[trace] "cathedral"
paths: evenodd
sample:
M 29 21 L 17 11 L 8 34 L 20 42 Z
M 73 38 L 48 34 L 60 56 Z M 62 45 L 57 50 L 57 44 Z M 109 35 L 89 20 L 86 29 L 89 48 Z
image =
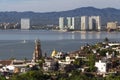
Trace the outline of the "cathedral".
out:
M 33 53 L 33 57 L 32 61 L 34 62 L 38 62 L 38 60 L 42 58 L 42 52 L 41 47 L 40 40 L 35 40 L 35 48 Z

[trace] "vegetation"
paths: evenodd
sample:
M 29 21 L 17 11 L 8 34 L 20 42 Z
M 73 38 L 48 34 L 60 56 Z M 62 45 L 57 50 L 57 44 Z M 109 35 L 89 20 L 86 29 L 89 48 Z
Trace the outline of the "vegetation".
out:
M 43 74 L 43 72 L 41 71 L 29 71 L 29 72 L 18 75 L 14 75 L 9 79 L 12 80 L 46 80 L 50 78 L 50 76 L 48 75 Z
M 96 71 L 96 68 L 94 67 L 95 63 L 95 55 L 94 54 L 90 54 L 88 58 L 89 59 L 88 63 L 89 67 L 89 71 L 92 72 Z
M 78 68 L 82 66 L 81 65 L 85 64 L 83 63 L 85 62 L 81 59 L 76 59 L 73 63 L 77 69 Z
M 106 37 L 104 40 L 104 42 L 108 43 L 109 41 L 110 40 Z
M 10 80 L 49 80 L 47 79 L 52 80 L 50 79 L 55 80 L 120 80 L 120 76 L 116 76 L 112 74 L 111 74 L 104 78 L 105 77 L 94 77 L 94 75 L 86 74 L 84 74 L 79 71 L 73 70 L 75 71 L 73 71 L 70 73 L 68 74 L 72 74 L 70 76 L 66 76 L 67 72 L 66 74 L 64 73 L 59 73 L 59 76 L 58 74 L 55 78 L 55 76 L 43 74 L 41 71 L 32 71 L 19 75 L 13 75 Z M 5 80 L 5 78 L 1 77 L 0 76 L 0 80 Z
M 1 76 L 0 75 L 0 80 L 6 80 L 5 77 Z

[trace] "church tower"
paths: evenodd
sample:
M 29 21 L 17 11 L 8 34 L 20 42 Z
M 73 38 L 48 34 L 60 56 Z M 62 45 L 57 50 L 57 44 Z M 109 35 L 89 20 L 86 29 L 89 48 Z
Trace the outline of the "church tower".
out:
M 37 62 L 41 57 L 42 59 L 42 52 L 41 47 L 40 40 L 35 40 L 35 49 L 33 55 L 33 62 Z

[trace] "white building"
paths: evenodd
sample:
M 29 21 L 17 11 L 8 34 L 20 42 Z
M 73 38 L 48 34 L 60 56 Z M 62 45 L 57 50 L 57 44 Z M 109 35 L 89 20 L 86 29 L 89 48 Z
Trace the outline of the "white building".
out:
M 106 67 L 107 69 L 107 63 L 105 62 L 101 62 L 101 60 L 98 61 L 100 62 L 95 62 L 95 67 L 97 67 L 98 71 L 98 73 L 106 73 L 107 71 Z
M 22 18 L 21 21 L 21 29 L 26 29 L 24 30 L 30 29 L 30 19 L 26 18 Z
M 64 53 L 62 52 L 58 52 L 55 57 L 56 58 L 61 59 L 59 58 L 64 58 Z
M 75 30 L 80 30 L 80 21 L 81 21 L 80 17 L 70 17 L 64 18 L 66 17 L 60 17 L 59 20 L 59 26 L 60 30 L 72 29 Z
M 89 30 L 94 31 L 92 30 L 96 31 L 96 30 L 100 31 L 101 29 L 101 20 L 100 16 L 89 16 L 91 17 L 87 16 L 83 16 L 81 17 L 66 17 L 68 18 L 64 17 L 60 17 L 59 20 L 59 26 L 60 30 L 65 30 L 69 29 L 76 30 L 80 30 L 84 31 Z
M 67 27 L 70 29 L 72 29 L 72 18 L 71 17 L 67 17 Z
M 55 70 L 56 68 L 56 64 L 57 62 L 52 59 L 45 59 L 45 63 L 43 65 L 43 69 L 44 71 Z
M 89 23 L 88 18 L 87 16 L 82 16 L 81 19 L 81 30 L 84 31 L 88 30 L 88 21 Z
M 120 46 L 120 43 L 108 43 L 109 46 Z
M 66 55 L 65 60 L 59 60 L 58 63 L 61 64 L 67 65 L 68 64 L 72 64 L 70 63 L 75 61 L 75 59 L 71 59 L 68 55 L 67 57 Z
M 65 26 L 65 22 L 64 17 L 60 17 L 59 20 L 59 26 L 60 30 L 64 30 Z
M 101 30 L 101 20 L 100 16 L 90 16 L 89 19 L 89 30 Z

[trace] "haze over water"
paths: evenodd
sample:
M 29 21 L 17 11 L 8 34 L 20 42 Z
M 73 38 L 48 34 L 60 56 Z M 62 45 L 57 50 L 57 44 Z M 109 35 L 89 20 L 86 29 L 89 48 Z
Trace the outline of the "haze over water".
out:
M 65 32 L 51 31 L 33 30 L 0 30 L 0 59 L 11 59 L 9 58 L 24 59 L 25 57 L 29 59 L 33 58 L 32 57 L 32 54 L 34 50 L 34 40 L 36 39 L 40 39 L 41 41 L 41 46 L 43 54 L 44 55 L 45 51 L 48 55 L 48 56 L 50 55 L 53 49 L 55 49 L 59 51 L 68 52 L 74 51 L 79 49 L 82 46 L 87 44 L 93 44 L 97 42 L 101 42 L 103 41 L 105 37 L 107 37 L 112 41 L 120 41 L 120 32 L 114 32 L 110 33 L 106 32 Z

